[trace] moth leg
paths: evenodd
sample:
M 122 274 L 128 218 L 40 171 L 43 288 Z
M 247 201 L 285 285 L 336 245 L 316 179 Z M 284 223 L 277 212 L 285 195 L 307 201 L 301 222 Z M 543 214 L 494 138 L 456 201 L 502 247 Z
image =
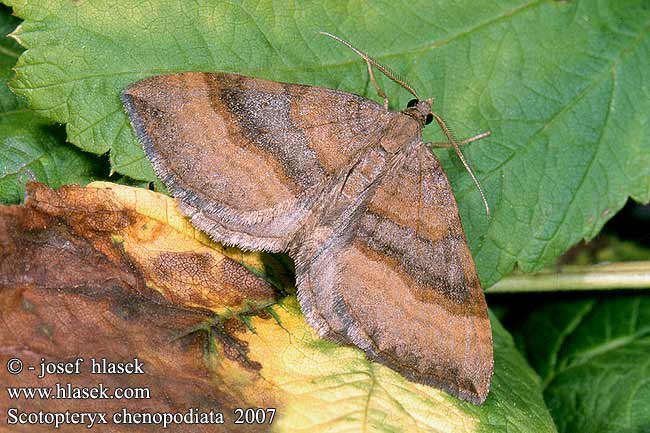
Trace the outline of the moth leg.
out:
M 384 103 L 384 107 L 387 111 L 388 110 L 389 100 L 388 98 L 381 88 L 378 84 L 374 75 L 371 62 L 369 61 L 367 57 L 363 57 L 367 64 L 367 67 L 370 79 L 374 86 L 379 96 L 383 98 Z
M 489 217 L 490 213 L 488 202 L 476 176 L 463 155 L 458 144 L 443 119 L 432 110 L 430 113 L 439 125 L 448 140 L 450 147 L 452 147 L 475 184 L 480 194 L 485 207 L 487 216 Z M 476 141 L 482 134 L 478 135 L 465 140 L 465 142 Z
M 482 133 L 458 142 L 456 144 L 460 146 L 466 144 L 476 141 L 491 135 L 491 131 L 487 131 Z M 447 142 L 431 142 L 430 145 L 434 147 L 445 148 L 450 148 L 454 146 L 451 143 Z
M 411 85 L 401 78 L 387 67 L 383 65 L 366 53 L 356 48 L 346 41 L 328 32 L 320 31 L 319 33 L 336 40 L 349 48 L 358 55 L 363 58 L 368 65 L 368 69 L 371 80 L 375 86 L 380 96 L 384 97 L 384 108 L 388 107 L 387 99 L 376 83 L 371 67 L 372 64 L 380 71 L 390 79 L 411 93 L 416 99 L 421 99 Z

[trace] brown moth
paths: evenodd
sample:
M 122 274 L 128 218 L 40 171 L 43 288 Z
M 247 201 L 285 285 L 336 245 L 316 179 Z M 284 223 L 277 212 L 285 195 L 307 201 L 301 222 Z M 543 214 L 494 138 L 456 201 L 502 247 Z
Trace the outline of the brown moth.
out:
M 487 395 L 493 370 L 492 338 L 485 300 L 464 234 L 452 190 L 441 165 L 421 137 L 423 127 L 435 118 L 450 142 L 433 144 L 454 148 L 462 159 L 458 146 L 488 136 L 487 132 L 457 143 L 440 117 L 431 111 L 432 100 L 421 100 L 410 86 L 366 54 L 333 35 L 326 34 L 353 49 L 367 64 L 370 78 L 384 102 L 383 106 L 357 95 L 321 87 L 275 82 L 233 74 L 192 72 L 156 76 L 139 81 L 123 91 L 122 98 L 132 124 L 156 172 L 194 224 L 217 241 L 245 249 L 288 253 L 295 261 L 299 303 L 309 324 L 323 337 L 344 344 L 353 344 L 364 350 L 368 357 L 392 368 L 411 380 L 435 386 L 473 403 L 482 403 Z M 402 112 L 388 111 L 388 100 L 374 79 L 373 66 L 416 96 Z

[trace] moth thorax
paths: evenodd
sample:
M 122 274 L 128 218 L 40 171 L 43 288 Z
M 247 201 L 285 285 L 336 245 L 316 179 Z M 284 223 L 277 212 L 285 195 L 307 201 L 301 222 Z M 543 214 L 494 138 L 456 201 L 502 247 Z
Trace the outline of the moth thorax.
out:
M 415 137 L 419 137 L 420 135 L 421 126 L 411 116 L 407 115 L 408 116 L 400 116 L 385 130 L 380 143 L 381 146 L 387 153 L 392 154 L 397 153 L 413 141 Z

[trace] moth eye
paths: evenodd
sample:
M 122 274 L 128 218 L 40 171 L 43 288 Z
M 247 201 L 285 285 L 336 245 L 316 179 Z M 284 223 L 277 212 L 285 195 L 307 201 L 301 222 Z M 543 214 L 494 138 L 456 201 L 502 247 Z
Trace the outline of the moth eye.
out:
M 419 101 L 417 100 L 419 99 L 411 99 L 407 104 L 407 108 L 413 107 L 416 106 Z
M 431 123 L 433 119 L 433 115 L 430 113 L 429 113 L 426 118 L 425 121 L 425 125 L 427 125 Z

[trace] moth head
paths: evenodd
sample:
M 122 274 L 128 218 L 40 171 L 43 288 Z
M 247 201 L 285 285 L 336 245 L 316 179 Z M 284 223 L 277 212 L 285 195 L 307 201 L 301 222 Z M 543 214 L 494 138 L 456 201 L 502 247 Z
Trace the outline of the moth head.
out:
M 434 99 L 430 98 L 426 100 L 412 99 L 407 104 L 407 108 L 404 110 L 402 112 L 416 119 L 423 126 L 427 125 L 432 122 L 434 118 L 431 112 L 431 108 L 433 104 L 433 100 Z

